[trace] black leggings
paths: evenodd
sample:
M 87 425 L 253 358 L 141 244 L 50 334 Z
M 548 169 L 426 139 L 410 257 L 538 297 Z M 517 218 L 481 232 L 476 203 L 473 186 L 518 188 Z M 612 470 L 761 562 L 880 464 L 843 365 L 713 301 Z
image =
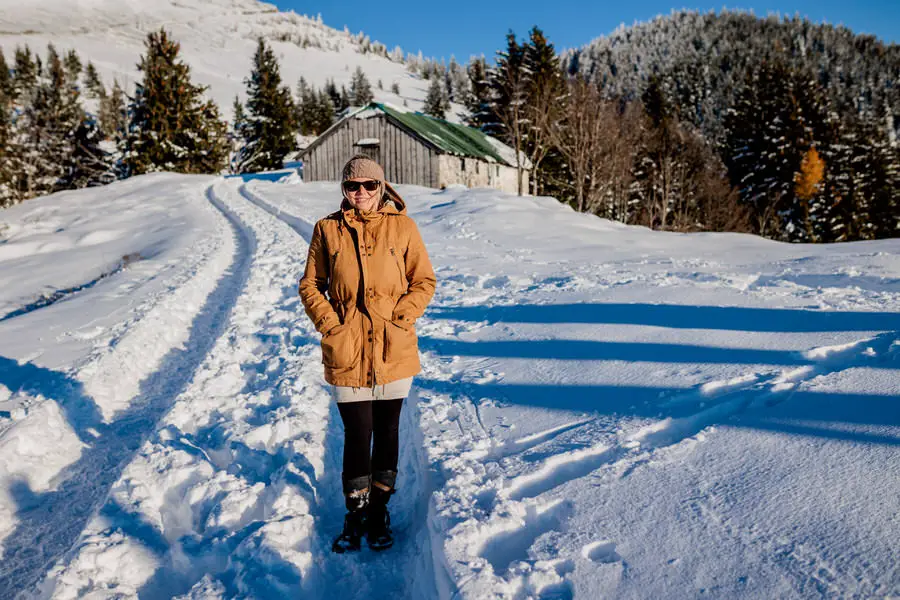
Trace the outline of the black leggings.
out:
M 357 477 L 368 476 L 374 471 L 397 471 L 399 447 L 399 419 L 404 398 L 398 399 L 337 403 L 345 431 L 345 438 L 343 460 L 343 477 L 345 481 Z M 370 453 L 370 448 L 373 444 L 374 433 L 374 447 Z

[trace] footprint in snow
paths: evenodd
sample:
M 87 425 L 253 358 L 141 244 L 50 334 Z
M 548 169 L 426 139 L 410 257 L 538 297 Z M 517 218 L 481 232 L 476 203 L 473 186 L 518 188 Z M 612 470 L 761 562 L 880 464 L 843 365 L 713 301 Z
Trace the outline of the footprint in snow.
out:
M 621 556 L 616 551 L 614 542 L 606 540 L 602 540 L 589 543 L 582 548 L 582 555 L 586 558 L 592 561 L 607 564 L 618 562 L 622 560 Z

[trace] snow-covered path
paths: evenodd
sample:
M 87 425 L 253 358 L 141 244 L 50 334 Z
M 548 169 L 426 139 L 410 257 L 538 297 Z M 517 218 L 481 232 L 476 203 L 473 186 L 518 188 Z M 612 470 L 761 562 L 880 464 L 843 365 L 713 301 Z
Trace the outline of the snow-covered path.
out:
M 24 205 L 0 217 L 0 264 L 20 282 L 0 295 L 0 498 L 0 597 L 91 598 L 325 598 L 867 597 L 900 593 L 895 541 L 900 538 L 900 245 L 897 241 L 821 246 L 787 246 L 747 236 L 660 234 L 580 215 L 547 198 L 516 198 L 484 190 L 401 188 L 434 261 L 440 285 L 432 305 L 418 324 L 423 368 L 402 416 L 399 492 L 391 503 L 397 543 L 389 552 L 337 556 L 328 551 L 344 514 L 340 490 L 341 422 L 322 379 L 318 339 L 295 293 L 314 221 L 335 208 L 333 184 L 155 176 Z M 76 218 L 102 193 L 106 208 L 90 226 Z M 28 253 L 61 251 L 60 238 L 81 251 L 42 262 Z M 131 223 L 113 221 L 131 205 Z

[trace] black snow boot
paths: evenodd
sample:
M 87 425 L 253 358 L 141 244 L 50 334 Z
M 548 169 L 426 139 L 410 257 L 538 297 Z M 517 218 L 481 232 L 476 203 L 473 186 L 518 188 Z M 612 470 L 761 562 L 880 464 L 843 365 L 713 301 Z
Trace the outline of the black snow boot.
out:
M 333 552 L 340 553 L 358 551 L 361 547 L 361 538 L 365 530 L 366 515 L 369 497 L 369 477 L 364 476 L 342 481 L 345 498 L 345 504 L 348 512 L 345 516 L 343 532 L 334 540 L 332 547 Z
M 390 498 L 395 491 L 394 485 L 396 480 L 397 471 L 375 471 L 372 476 L 372 480 L 366 526 L 367 543 L 372 550 L 383 550 L 389 548 L 394 544 L 390 524 L 390 516 L 386 506 Z

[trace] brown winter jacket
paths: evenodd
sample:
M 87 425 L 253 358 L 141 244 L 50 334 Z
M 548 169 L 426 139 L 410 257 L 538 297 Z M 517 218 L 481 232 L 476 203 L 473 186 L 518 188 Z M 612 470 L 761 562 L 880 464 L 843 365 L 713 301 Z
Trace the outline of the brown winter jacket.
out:
M 313 230 L 304 274 L 299 282 L 299 292 L 307 314 L 322 335 L 321 346 L 326 381 L 337 386 L 371 387 L 415 375 L 420 371 L 415 321 L 423 314 L 435 291 L 436 279 L 428 256 L 415 222 L 407 216 L 405 203 L 398 195 L 389 193 L 379 210 L 361 214 L 344 199 L 339 210 L 318 221 Z

